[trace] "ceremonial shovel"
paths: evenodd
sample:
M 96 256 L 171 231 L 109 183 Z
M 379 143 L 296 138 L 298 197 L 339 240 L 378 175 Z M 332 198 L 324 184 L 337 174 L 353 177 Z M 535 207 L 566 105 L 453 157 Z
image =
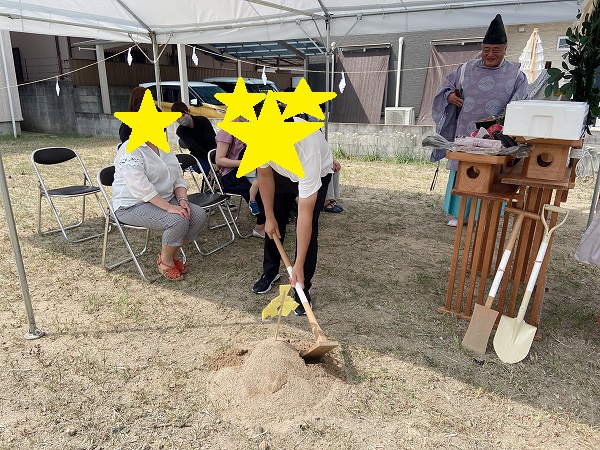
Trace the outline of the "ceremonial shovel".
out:
M 311 326 L 313 335 L 317 343 L 311 347 L 306 351 L 301 353 L 300 356 L 307 361 L 314 361 L 319 359 L 324 355 L 338 346 L 340 345 L 334 341 L 329 341 L 320 327 L 313 313 L 307 298 L 302 289 L 300 283 L 296 283 L 294 287 L 300 298 L 308 319 Z M 273 239 L 276 244 L 282 259 L 287 269 L 290 278 L 292 274 L 292 266 L 283 247 L 279 238 L 276 234 L 273 234 Z
M 543 207 L 541 217 L 544 227 L 545 233 L 537 255 L 526 289 L 523 299 L 516 318 L 511 318 L 505 315 L 501 317 L 493 342 L 494 348 L 500 360 L 505 363 L 516 363 L 524 359 L 527 355 L 529 351 L 536 333 L 538 327 L 524 323 L 524 318 L 532 292 L 536 283 L 545 254 L 553 231 L 562 226 L 566 220 L 568 215 L 568 210 L 557 206 L 553 206 L 546 204 Z M 545 215 L 547 210 L 558 214 L 565 213 L 564 219 L 549 230 Z
M 501 261 L 499 265 L 487 298 L 485 305 L 475 304 L 474 310 L 467 330 L 462 342 L 463 347 L 477 354 L 485 354 L 489 337 L 498 315 L 498 311 L 491 309 L 494 300 L 496 296 L 497 291 L 502 280 L 515 243 L 524 218 L 527 217 L 535 220 L 539 220 L 539 215 L 506 206 L 505 213 L 515 213 L 515 218 L 508 242 L 505 247 Z

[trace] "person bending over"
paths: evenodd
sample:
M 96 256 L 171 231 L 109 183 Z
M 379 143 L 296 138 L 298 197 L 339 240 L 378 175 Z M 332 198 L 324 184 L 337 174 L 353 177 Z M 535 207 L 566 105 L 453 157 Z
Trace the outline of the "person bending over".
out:
M 295 260 L 292 270 L 291 282 L 293 286 L 299 281 L 311 305 L 310 289 L 312 285 L 312 279 L 316 269 L 318 246 L 318 220 L 323 207 L 332 172 L 333 160 L 332 152 L 321 131 L 316 131 L 294 145 L 306 176 L 301 178 L 273 162 L 258 168 L 259 187 L 266 215 L 263 266 L 263 274 L 253 287 L 253 293 L 266 294 L 279 279 L 280 255 L 272 237 L 274 233 L 283 241 L 285 237 L 287 218 L 298 196 L 298 214 L 296 222 L 296 251 Z M 295 311 L 296 315 L 304 315 L 305 311 L 297 294 L 294 295 L 299 305 Z M 292 119 L 297 122 L 305 120 L 295 117 Z

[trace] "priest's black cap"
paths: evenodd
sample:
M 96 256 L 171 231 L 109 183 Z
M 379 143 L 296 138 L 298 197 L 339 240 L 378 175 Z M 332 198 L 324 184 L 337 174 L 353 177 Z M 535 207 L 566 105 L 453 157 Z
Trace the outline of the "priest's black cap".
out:
M 491 22 L 483 40 L 483 44 L 507 44 L 507 37 L 503 23 L 502 18 L 499 13 Z

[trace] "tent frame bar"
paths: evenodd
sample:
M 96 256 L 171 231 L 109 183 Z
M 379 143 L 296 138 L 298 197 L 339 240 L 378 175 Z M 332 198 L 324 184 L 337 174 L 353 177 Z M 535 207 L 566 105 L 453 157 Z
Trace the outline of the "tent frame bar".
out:
M 230 30 L 245 27 L 250 27 L 274 25 L 290 23 L 299 23 L 309 21 L 324 21 L 330 24 L 335 20 L 354 17 L 361 13 L 362 17 L 377 15 L 391 15 L 440 10 L 460 10 L 471 8 L 496 6 L 521 6 L 525 5 L 558 3 L 565 0 L 482 0 L 468 4 L 460 1 L 446 2 L 444 8 L 434 5 L 399 6 L 394 8 L 386 9 L 389 5 L 368 5 L 374 10 L 370 11 L 364 11 L 357 8 L 343 14 L 332 16 L 331 12 L 337 8 L 329 10 L 319 1 L 324 15 L 301 11 L 305 18 L 293 17 L 287 18 L 279 16 L 243 19 L 238 19 L 233 23 L 227 23 L 223 22 L 210 24 L 184 24 L 177 26 L 172 26 L 167 30 L 158 28 L 153 28 L 143 22 L 128 10 L 141 26 L 148 32 L 153 31 L 157 38 L 167 35 L 172 35 L 185 32 L 197 32 L 223 30 Z M 112 20 L 106 19 L 106 25 L 102 26 L 83 23 L 76 25 L 83 28 L 108 31 L 126 35 L 136 34 L 145 38 L 147 43 L 150 39 L 149 34 L 142 34 L 139 28 L 132 29 L 124 25 L 122 20 Z M 16 20 L 25 20 L 48 23 L 48 18 L 37 17 L 11 13 L 0 13 L 0 17 L 6 17 Z M 285 11 L 285 7 L 281 7 L 262 0 L 246 0 L 250 2 L 276 7 Z M 52 20 L 52 24 L 67 25 L 72 26 L 72 23 L 64 20 Z M 96 19 L 101 22 L 101 17 Z M 293 12 L 301 13 L 293 9 Z M 119 0 L 120 5 L 124 4 Z

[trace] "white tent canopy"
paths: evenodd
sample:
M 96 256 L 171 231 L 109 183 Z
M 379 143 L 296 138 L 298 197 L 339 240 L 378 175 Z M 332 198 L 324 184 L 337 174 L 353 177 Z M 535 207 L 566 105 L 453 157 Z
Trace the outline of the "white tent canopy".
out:
M 577 1 L 553 0 L 462 0 L 458 1 L 410 0 L 398 1 L 384 0 L 171 0 L 167 2 L 158 0 L 36 0 L 12 1 L 0 0 L 0 29 L 14 31 L 65 36 L 77 36 L 116 41 L 133 39 L 137 42 L 151 42 L 154 35 L 156 43 L 200 43 L 274 40 L 322 36 L 326 35 L 326 23 L 330 26 L 330 35 L 345 35 L 352 27 L 352 34 L 403 33 L 435 29 L 466 28 L 487 26 L 496 13 L 501 13 L 506 25 L 563 21 L 573 19 L 577 13 Z

